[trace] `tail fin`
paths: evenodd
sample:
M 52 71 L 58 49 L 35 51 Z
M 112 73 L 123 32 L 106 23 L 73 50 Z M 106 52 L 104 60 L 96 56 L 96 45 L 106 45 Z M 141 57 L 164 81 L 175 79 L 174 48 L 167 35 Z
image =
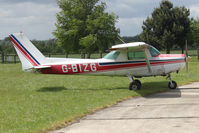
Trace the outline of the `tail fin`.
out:
M 33 68 L 44 64 L 48 62 L 47 61 L 44 55 L 37 49 L 23 33 L 16 33 L 14 34 L 10 34 L 9 37 L 10 37 L 15 49 L 16 50 L 20 60 L 22 64 L 22 68 L 24 71 L 28 71 Z

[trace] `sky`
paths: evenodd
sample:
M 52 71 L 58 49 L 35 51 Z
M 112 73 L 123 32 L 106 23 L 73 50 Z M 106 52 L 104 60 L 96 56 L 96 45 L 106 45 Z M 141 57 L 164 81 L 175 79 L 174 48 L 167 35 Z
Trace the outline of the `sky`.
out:
M 0 0 L 0 39 L 7 38 L 9 34 L 22 31 L 31 39 L 46 40 L 54 37 L 51 33 L 56 29 L 55 25 L 56 21 L 56 15 L 60 10 L 55 0 Z M 119 17 L 118 21 L 115 26 L 120 29 L 120 36 L 134 36 L 141 33 L 143 21 L 146 20 L 147 16 L 150 16 L 154 9 L 159 6 L 161 0 L 101 0 L 107 3 L 107 7 L 106 12 L 113 13 Z M 197 18 L 199 17 L 199 0 L 170 0 L 174 6 L 184 6 L 190 10 L 190 17 Z

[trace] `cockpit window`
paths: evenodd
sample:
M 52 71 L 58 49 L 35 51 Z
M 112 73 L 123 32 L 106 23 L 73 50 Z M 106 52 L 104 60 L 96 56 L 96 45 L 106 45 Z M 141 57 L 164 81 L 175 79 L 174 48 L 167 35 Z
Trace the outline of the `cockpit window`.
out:
M 120 53 L 119 51 L 111 51 L 111 52 L 104 56 L 103 58 L 106 59 L 111 59 L 116 60 Z
M 128 54 L 128 60 L 142 59 L 144 59 L 145 58 L 144 51 L 129 51 Z
M 154 57 L 160 54 L 160 53 L 157 49 L 152 46 L 150 46 L 149 51 L 150 52 L 152 57 Z

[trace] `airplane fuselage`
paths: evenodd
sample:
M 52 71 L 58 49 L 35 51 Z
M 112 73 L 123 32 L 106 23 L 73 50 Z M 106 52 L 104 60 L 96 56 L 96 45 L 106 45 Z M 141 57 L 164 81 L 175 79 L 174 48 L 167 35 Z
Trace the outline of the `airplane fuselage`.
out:
M 184 54 L 173 54 L 175 55 L 167 54 L 160 54 L 160 55 L 156 57 L 152 57 L 149 61 L 151 66 L 152 71 L 150 72 L 148 71 L 146 61 L 145 59 L 137 60 L 116 61 L 105 59 L 75 59 L 68 61 L 62 62 L 58 62 L 54 64 L 48 64 L 52 67 L 40 70 L 41 73 L 46 74 L 70 74 L 68 75 L 75 74 L 82 74 L 103 75 L 112 75 L 123 76 L 130 75 L 140 77 L 148 76 L 165 75 L 172 72 L 178 71 L 184 67 L 185 63 L 185 59 Z

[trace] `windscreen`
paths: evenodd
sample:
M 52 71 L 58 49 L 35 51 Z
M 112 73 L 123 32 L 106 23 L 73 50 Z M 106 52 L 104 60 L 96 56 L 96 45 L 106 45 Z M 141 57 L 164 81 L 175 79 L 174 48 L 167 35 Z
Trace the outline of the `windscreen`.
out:
M 116 60 L 120 53 L 119 51 L 111 51 L 111 52 L 104 56 L 103 58 L 106 59 L 111 59 Z
M 150 52 L 152 57 L 154 57 L 160 54 L 160 53 L 157 49 L 152 46 L 150 46 L 149 51 Z

